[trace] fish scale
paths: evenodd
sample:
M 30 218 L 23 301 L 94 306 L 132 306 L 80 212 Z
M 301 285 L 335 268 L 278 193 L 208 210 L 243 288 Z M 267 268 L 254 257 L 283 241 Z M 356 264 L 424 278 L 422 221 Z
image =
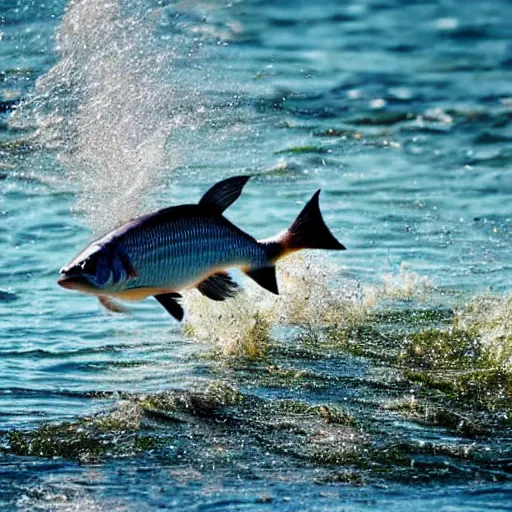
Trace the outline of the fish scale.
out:
M 130 283 L 126 289 L 144 286 L 154 286 L 162 283 L 172 288 L 202 276 L 212 267 L 245 265 L 252 266 L 263 263 L 266 256 L 265 251 L 256 240 L 240 236 L 234 226 L 214 221 L 205 217 L 194 217 L 189 219 L 163 224 L 156 229 L 145 231 L 143 226 L 118 239 L 121 248 L 133 263 L 135 269 L 144 269 L 138 272 L 138 278 Z

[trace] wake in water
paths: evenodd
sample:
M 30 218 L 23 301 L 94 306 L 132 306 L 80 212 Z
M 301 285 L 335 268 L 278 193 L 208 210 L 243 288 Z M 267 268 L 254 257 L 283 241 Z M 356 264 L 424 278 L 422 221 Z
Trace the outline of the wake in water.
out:
M 288 272 L 296 265 L 291 282 L 306 282 L 320 318 L 296 307 L 302 299 L 283 295 L 279 314 L 275 314 L 278 304 L 264 301 L 268 296 L 249 289 L 249 295 L 265 302 L 256 308 L 248 295 L 226 304 L 213 314 L 206 301 L 201 313 L 189 326 L 194 335 L 217 341 L 223 354 L 245 356 L 209 361 L 207 368 L 214 376 L 197 382 L 192 390 L 173 390 L 147 394 L 127 393 L 115 394 L 118 401 L 113 411 L 60 424 L 44 425 L 33 431 L 10 431 L 0 437 L 7 453 L 32 456 L 61 457 L 87 463 L 136 456 L 154 465 L 154 455 L 164 458 L 166 465 L 184 466 L 209 482 L 219 472 L 250 466 L 252 479 L 255 474 L 268 479 L 269 465 L 289 482 L 303 481 L 308 467 L 312 467 L 316 484 L 357 484 L 435 482 L 466 484 L 468 479 L 483 484 L 508 480 L 510 449 L 504 440 L 510 435 L 511 373 L 493 355 L 486 337 L 496 329 L 495 320 L 510 304 L 510 300 L 485 297 L 458 312 L 428 305 L 431 294 L 413 297 L 406 286 L 400 296 L 409 303 L 405 309 L 396 304 L 381 308 L 362 293 L 329 295 L 324 285 L 300 275 L 305 263 L 297 259 L 287 267 Z M 277 341 L 272 329 L 283 320 L 301 327 L 289 341 Z M 390 300 L 406 280 L 403 274 L 397 277 Z M 498 338 L 510 344 L 511 329 L 499 331 Z M 483 303 L 493 308 L 484 314 L 478 309 Z M 352 367 L 353 361 L 364 361 L 363 369 Z M 196 305 L 203 300 L 191 294 L 190 298 Z M 372 297 L 387 298 L 382 291 Z M 287 291 L 294 293 L 298 290 L 292 285 Z

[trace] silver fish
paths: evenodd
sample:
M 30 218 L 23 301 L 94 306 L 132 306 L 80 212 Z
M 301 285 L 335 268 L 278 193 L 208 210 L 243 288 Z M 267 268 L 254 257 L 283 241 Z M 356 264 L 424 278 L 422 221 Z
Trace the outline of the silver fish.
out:
M 250 176 L 238 176 L 221 181 L 208 190 L 198 204 L 182 205 L 163 209 L 133 220 L 89 245 L 61 270 L 61 276 L 58 282 L 62 287 L 98 296 L 101 303 L 109 310 L 119 312 L 125 310 L 114 299 L 137 301 L 152 295 L 177 320 L 182 321 L 184 312 L 179 302 L 181 290 L 197 287 L 200 292 L 212 300 L 221 301 L 234 296 L 240 288 L 225 271 L 229 268 L 238 267 L 261 286 L 273 293 L 278 294 L 274 263 L 288 253 L 306 248 L 344 250 L 344 246 L 335 239 L 322 219 L 318 200 L 320 189 L 315 193 L 289 229 L 272 238 L 258 241 L 226 219 L 222 214 L 240 195 Z

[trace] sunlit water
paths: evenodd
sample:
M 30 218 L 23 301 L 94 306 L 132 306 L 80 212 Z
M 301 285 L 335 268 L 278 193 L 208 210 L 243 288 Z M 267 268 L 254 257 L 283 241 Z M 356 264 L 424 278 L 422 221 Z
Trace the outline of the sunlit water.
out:
M 489 347 L 504 362 L 512 330 L 506 296 L 512 285 L 512 8 L 510 2 L 399 1 L 320 2 L 184 2 L 111 0 L 53 1 L 3 0 L 0 9 L 0 424 L 3 439 L 0 460 L 1 505 L 22 509 L 149 510 L 181 506 L 190 509 L 374 510 L 379 509 L 506 510 L 511 502 L 512 435 L 506 409 L 497 409 L 504 424 L 476 440 L 459 433 L 385 412 L 388 402 L 415 392 L 388 360 L 370 351 L 312 352 L 299 331 L 362 322 L 385 302 L 403 314 L 399 330 L 410 331 L 417 307 L 435 313 L 429 329 L 447 312 L 473 302 L 466 324 L 476 325 L 484 314 Z M 71 293 L 56 286 L 57 271 L 94 237 L 143 212 L 172 204 L 195 202 L 213 182 L 233 174 L 255 175 L 226 216 L 255 237 L 268 237 L 287 227 L 315 189 L 322 188 L 321 205 L 327 223 L 348 251 L 284 263 L 279 277 L 284 297 L 275 300 L 240 278 L 249 291 L 235 304 L 209 303 L 193 294 L 187 297 L 188 324 L 179 327 L 154 300 L 135 305 L 131 316 L 108 315 L 94 298 Z M 166 443 L 87 460 L 48 457 L 46 452 L 14 455 L 11 432 L 34 432 L 42 422 L 58 423 L 106 412 L 140 396 L 208 389 L 212 382 L 236 387 L 246 397 L 247 409 L 213 422 L 183 421 L 183 427 L 144 423 L 144 431 Z M 391 475 L 343 477 L 346 464 L 293 455 L 293 434 L 272 434 L 273 444 L 246 419 L 283 399 L 343 404 L 362 426 L 354 446 L 414 444 L 417 453 L 431 442 L 445 447 L 420 454 L 414 470 L 406 465 Z M 451 461 L 453 453 L 473 446 L 484 457 Z M 397 322 L 373 316 L 370 324 L 381 334 Z M 337 446 L 328 419 L 314 431 Z M 258 343 L 280 348 L 260 359 Z M 293 380 L 286 382 L 284 369 L 293 368 Z M 320 442 L 309 436 L 303 444 Z

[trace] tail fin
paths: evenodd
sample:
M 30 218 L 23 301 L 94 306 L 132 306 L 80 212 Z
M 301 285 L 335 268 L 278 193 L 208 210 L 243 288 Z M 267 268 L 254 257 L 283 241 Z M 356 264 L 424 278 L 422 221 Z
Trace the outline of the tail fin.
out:
M 319 198 L 320 190 L 318 190 L 306 205 L 296 219 L 288 229 L 280 235 L 275 238 L 262 241 L 268 247 L 269 260 L 276 261 L 288 253 L 303 249 L 308 249 L 346 250 L 346 248 L 335 238 L 326 225 L 322 217 L 319 206 Z

